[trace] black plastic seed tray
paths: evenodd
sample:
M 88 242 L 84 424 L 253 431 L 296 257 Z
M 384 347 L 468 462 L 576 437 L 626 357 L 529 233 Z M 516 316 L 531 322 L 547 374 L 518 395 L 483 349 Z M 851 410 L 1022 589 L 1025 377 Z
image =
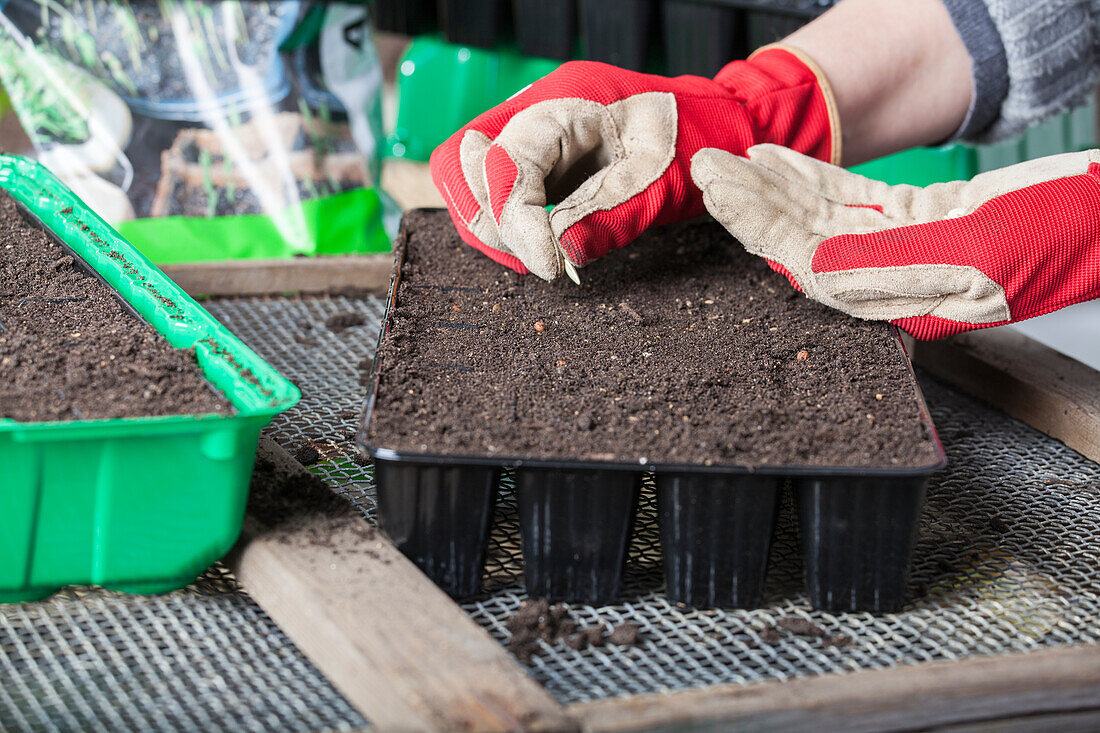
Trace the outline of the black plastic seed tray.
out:
M 761 47 L 780 40 L 830 8 L 836 0 L 664 0 L 664 41 L 668 75 L 689 74 L 713 76 L 731 59 L 742 58 Z
M 818 16 L 836 4 L 837 0 L 693 0 L 701 4 L 715 5 L 771 14 L 781 14 L 808 20 Z
M 517 45 L 522 54 L 564 60 L 572 58 L 576 52 L 577 32 L 577 0 L 515 0 L 514 8 L 515 30 Z
M 650 50 L 654 46 L 652 30 L 656 28 L 656 13 L 658 6 L 657 0 L 579 0 L 580 19 L 579 23 L 582 53 L 585 59 L 604 62 L 636 71 L 644 71 L 650 59 Z
M 371 7 L 373 24 L 378 30 L 407 35 L 416 35 L 433 32 L 437 24 L 436 0 L 375 0 Z
M 748 51 L 745 13 L 736 8 L 698 2 L 694 0 L 666 0 L 662 4 L 662 19 L 666 72 L 669 76 L 690 75 L 713 77 L 731 60 L 745 57 Z
M 488 48 L 492 48 L 503 35 L 507 35 L 511 30 L 510 4 L 502 0 L 439 0 L 439 19 L 444 38 L 450 43 Z
M 750 53 L 766 45 L 777 42 L 791 34 L 804 25 L 808 21 L 800 17 L 775 13 L 748 12 L 746 22 L 747 48 Z
M 453 43 L 489 48 L 514 36 L 521 54 L 567 60 L 579 53 L 582 58 L 601 61 L 637 71 L 660 71 L 671 76 L 686 74 L 713 76 L 732 59 L 742 58 L 761 46 L 781 39 L 832 6 L 836 0 L 437 0 L 380 0 L 375 5 L 375 19 L 378 29 L 413 35 L 441 30 L 445 39 Z
M 945 464 L 944 455 L 897 330 L 893 330 L 899 362 L 907 368 L 925 430 L 934 444 L 935 460 L 927 465 L 907 469 L 769 465 L 756 467 L 691 465 L 527 459 L 521 456 L 455 456 L 400 452 L 367 440 L 377 396 L 382 357 L 375 357 L 358 440 L 359 447 L 374 463 L 380 523 L 401 550 L 450 595 L 461 598 L 478 594 L 499 480 L 504 470 L 514 471 L 527 593 L 557 601 L 604 603 L 617 598 L 641 482 L 648 476 L 655 480 L 667 596 L 671 601 L 696 606 L 752 607 L 760 604 L 777 505 L 786 484 L 792 487 L 798 507 L 807 590 L 815 609 L 885 612 L 899 609 L 904 602 L 909 563 L 928 477 Z M 405 249 L 403 233 L 379 340 L 379 353 L 394 320 Z

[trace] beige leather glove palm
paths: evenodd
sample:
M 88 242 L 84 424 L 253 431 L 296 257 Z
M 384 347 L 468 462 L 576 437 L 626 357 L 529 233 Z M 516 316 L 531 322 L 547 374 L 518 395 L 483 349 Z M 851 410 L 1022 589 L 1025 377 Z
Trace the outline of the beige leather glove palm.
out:
M 918 338 L 938 338 L 956 332 L 1024 319 L 1100 295 L 1100 151 L 1051 156 L 983 174 L 972 179 L 921 187 L 883 184 L 775 145 L 757 145 L 747 150 L 747 158 L 712 149 L 701 150 L 692 160 L 692 178 L 702 191 L 705 207 L 752 253 L 763 257 L 811 298 L 859 318 L 892 321 Z

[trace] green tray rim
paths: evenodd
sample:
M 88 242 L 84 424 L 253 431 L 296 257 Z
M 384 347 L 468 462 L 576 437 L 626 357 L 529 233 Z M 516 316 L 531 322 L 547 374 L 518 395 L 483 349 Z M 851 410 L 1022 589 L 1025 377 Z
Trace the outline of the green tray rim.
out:
M 177 432 L 190 428 L 198 432 L 225 424 L 269 418 L 295 405 L 301 398 L 300 390 L 226 328 L 74 194 L 56 176 L 34 160 L 0 152 L 0 187 L 26 208 L 47 229 L 101 276 L 138 314 L 176 348 L 195 348 L 203 373 L 237 410 L 233 415 L 206 414 L 63 421 L 24 422 L 0 417 L 0 433 L 14 433 L 30 440 L 93 438 L 102 432 L 118 435 L 133 432 Z

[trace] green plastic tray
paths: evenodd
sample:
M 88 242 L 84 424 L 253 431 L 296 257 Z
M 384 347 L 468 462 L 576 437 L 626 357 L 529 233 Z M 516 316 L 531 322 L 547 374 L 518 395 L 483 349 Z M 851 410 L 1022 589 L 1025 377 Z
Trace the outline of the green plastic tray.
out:
M 491 50 L 448 43 L 434 36 L 418 36 L 413 40 L 399 64 L 396 84 L 398 104 L 394 130 L 387 142 L 390 156 L 426 162 L 432 151 L 466 123 L 557 68 L 560 61 L 520 55 L 513 47 L 504 46 Z
M 939 182 L 971 179 L 977 172 L 977 154 L 976 149 L 960 144 L 935 148 L 916 148 L 900 152 L 852 167 L 853 172 L 893 185 L 908 184 L 922 187 Z
M 0 185 L 123 297 L 130 306 L 177 348 L 194 348 L 205 375 L 236 407 L 235 415 L 178 416 L 36 423 L 0 420 L 0 602 L 28 601 L 44 597 L 69 584 L 94 584 L 128 592 L 153 593 L 182 588 L 228 551 L 239 534 L 260 430 L 275 414 L 296 404 L 301 393 L 220 324 L 39 164 L 19 157 L 0 154 Z

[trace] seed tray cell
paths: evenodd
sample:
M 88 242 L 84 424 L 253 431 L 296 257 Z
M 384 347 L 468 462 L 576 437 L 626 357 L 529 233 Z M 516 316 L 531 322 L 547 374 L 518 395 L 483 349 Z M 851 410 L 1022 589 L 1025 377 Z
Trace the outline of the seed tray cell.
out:
M 450 43 L 487 48 L 491 48 L 496 44 L 504 29 L 511 30 L 509 23 L 510 19 L 509 4 L 503 0 L 439 0 L 439 16 L 444 38 Z
M 376 467 L 379 519 L 397 545 L 450 594 L 460 598 L 476 594 L 483 566 L 496 478 L 503 469 L 514 473 L 528 594 L 558 601 L 601 603 L 617 599 L 641 483 L 648 477 L 655 478 L 668 596 L 672 601 L 697 606 L 754 606 L 760 602 L 777 502 L 782 487 L 789 481 L 799 504 L 807 585 L 815 608 L 882 612 L 897 609 L 904 602 L 908 567 L 927 477 L 943 465 L 943 455 L 896 330 L 892 332 L 898 369 L 906 374 L 905 389 L 913 391 L 915 426 L 929 443 L 928 455 L 896 468 L 889 468 L 891 455 L 872 456 L 858 465 L 765 464 L 752 467 L 716 461 L 680 462 L 671 460 L 576 457 L 577 450 L 557 457 L 430 449 L 444 431 L 453 429 L 401 412 L 410 429 L 419 429 L 423 446 L 394 448 L 388 437 L 370 432 L 377 409 L 394 409 L 378 402 L 380 381 L 385 379 L 383 347 L 396 319 L 404 319 L 398 339 L 416 339 L 414 319 L 400 310 L 401 292 L 434 293 L 421 302 L 439 303 L 439 313 L 462 313 L 463 321 L 424 321 L 461 339 L 469 332 L 471 349 L 494 338 L 473 313 L 483 298 L 495 298 L 477 277 L 481 263 L 473 251 L 443 277 L 451 284 L 423 282 L 439 252 L 430 248 L 416 259 L 415 273 L 406 284 L 403 272 L 409 250 L 409 226 L 438 227 L 442 211 L 408 214 L 370 383 L 359 443 Z M 430 359 L 400 364 L 402 372 L 446 369 L 472 371 L 473 367 L 433 363 L 445 357 L 432 353 Z M 526 435 L 543 427 L 515 418 L 486 416 L 485 420 L 516 419 L 514 430 Z M 443 395 L 429 387 L 423 397 L 432 402 Z M 584 382 L 572 388 L 592 392 L 593 386 Z M 433 385 L 453 384 L 441 375 Z M 698 295 L 686 285 L 680 295 Z M 508 289 L 523 289 L 519 280 Z
M 170 416 L 60 422 L 21 422 L 0 418 L 0 463 L 6 467 L 0 483 L 0 603 L 42 598 L 69 584 L 94 584 L 131 592 L 160 592 L 184 587 L 229 549 L 239 534 L 259 432 L 274 416 L 297 402 L 300 392 L 220 324 L 122 238 L 41 165 L 15 156 L 0 155 L 0 186 L 93 274 L 115 291 L 121 304 L 154 327 L 176 348 L 192 348 L 208 381 L 225 395 L 236 410 L 232 415 Z
M 837 0 L 690 0 L 701 4 L 737 8 L 742 10 L 789 16 L 809 20 L 821 14 L 833 6 Z

